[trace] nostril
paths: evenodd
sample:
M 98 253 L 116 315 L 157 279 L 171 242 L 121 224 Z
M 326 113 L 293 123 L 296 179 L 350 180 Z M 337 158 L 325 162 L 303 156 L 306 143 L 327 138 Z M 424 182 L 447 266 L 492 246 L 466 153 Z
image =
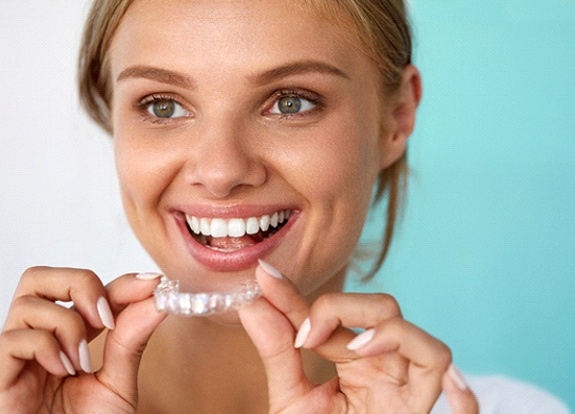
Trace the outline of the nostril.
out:
M 250 187 L 255 187 L 263 184 L 267 181 L 268 172 L 258 146 L 253 140 L 254 135 L 246 131 L 246 127 L 235 120 L 220 117 L 202 123 L 191 138 L 186 164 L 186 181 L 190 184 L 204 187 L 211 197 L 224 198 Z

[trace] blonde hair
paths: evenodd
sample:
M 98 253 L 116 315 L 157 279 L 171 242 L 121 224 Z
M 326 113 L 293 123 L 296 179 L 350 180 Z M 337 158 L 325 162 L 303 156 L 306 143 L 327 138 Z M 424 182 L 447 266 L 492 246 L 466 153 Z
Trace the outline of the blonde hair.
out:
M 400 86 L 404 67 L 411 63 L 412 44 L 410 28 L 405 5 L 403 0 L 303 0 L 308 4 L 327 17 L 340 24 L 352 24 L 355 29 L 354 34 L 366 53 L 377 65 L 382 76 L 382 91 L 393 93 Z M 80 100 L 85 109 L 92 119 L 112 135 L 110 102 L 112 95 L 107 54 L 112 38 L 123 17 L 133 0 L 95 0 L 89 13 L 85 27 L 79 56 L 78 81 Z M 373 204 L 378 204 L 387 194 L 386 225 L 384 230 L 383 245 L 373 266 L 364 279 L 371 279 L 381 267 L 389 251 L 399 211 L 406 191 L 407 157 L 406 152 L 399 160 L 379 174 Z

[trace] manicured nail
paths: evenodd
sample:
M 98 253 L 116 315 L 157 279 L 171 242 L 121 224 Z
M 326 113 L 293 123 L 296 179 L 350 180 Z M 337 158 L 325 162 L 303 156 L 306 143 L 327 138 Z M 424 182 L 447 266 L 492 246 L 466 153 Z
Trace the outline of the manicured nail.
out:
M 361 348 L 371 341 L 373 338 L 375 334 L 375 329 L 368 329 L 355 337 L 353 340 L 348 343 L 347 348 L 350 350 L 355 351 Z
M 91 365 L 91 360 L 89 348 L 86 340 L 82 340 L 79 345 L 79 354 L 80 366 L 83 371 L 87 373 L 91 373 L 92 372 Z
M 152 280 L 158 278 L 162 276 L 162 274 L 155 272 L 144 272 L 136 275 L 135 277 L 140 280 Z
M 63 351 L 60 351 L 59 355 L 62 363 L 69 375 L 73 376 L 77 374 L 76 373 L 70 360 Z
M 311 329 L 311 323 L 309 318 L 306 318 L 301 325 L 296 336 L 295 342 L 294 345 L 295 348 L 301 348 L 304 344 L 306 341 L 308 336 Z
M 271 265 L 263 260 L 259 259 L 259 263 L 263 270 L 269 275 L 274 278 L 279 280 L 283 279 L 283 275 L 276 269 Z
M 468 389 L 468 387 L 462 374 L 461 373 L 454 364 L 451 364 L 448 369 L 448 373 L 450 377 L 457 386 L 461 391 L 464 391 Z
M 108 302 L 105 297 L 100 297 L 97 301 L 97 310 L 101 320 L 105 327 L 111 330 L 115 329 L 115 324 L 113 315 L 110 307 Z

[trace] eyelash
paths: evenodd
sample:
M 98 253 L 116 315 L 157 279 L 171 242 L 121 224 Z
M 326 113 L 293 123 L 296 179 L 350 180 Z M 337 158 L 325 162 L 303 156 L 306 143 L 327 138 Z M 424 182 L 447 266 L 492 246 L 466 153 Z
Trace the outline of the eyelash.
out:
M 277 118 L 286 120 L 308 116 L 317 111 L 321 110 L 323 106 L 321 97 L 314 93 L 305 90 L 287 89 L 280 89 L 273 93 L 271 99 L 271 105 L 265 105 L 270 109 L 266 109 L 264 113 Z M 184 108 L 184 106 L 176 99 L 170 95 L 158 94 L 154 94 L 145 97 L 138 101 L 135 106 L 144 119 L 155 124 L 165 124 L 169 122 L 176 122 L 193 116 L 194 115 L 171 118 L 163 118 L 154 116 L 149 113 L 149 109 L 152 104 L 163 101 L 170 101 Z M 307 101 L 313 105 L 313 108 L 301 112 L 293 113 L 272 113 L 270 112 L 278 103 L 281 99 L 288 97 L 296 97 Z
M 272 116 L 282 119 L 292 119 L 295 117 L 303 117 L 308 116 L 322 109 L 323 105 L 322 98 L 318 95 L 309 91 L 292 89 L 282 89 L 273 93 L 272 96 L 271 105 L 267 105 L 271 108 L 264 111 Z M 300 112 L 288 114 L 279 114 L 270 112 L 281 99 L 287 97 L 296 97 L 310 102 L 314 107 L 310 109 Z
M 185 109 L 183 105 L 179 101 L 173 97 L 169 95 L 159 94 L 154 94 L 145 97 L 138 101 L 135 106 L 138 111 L 144 119 L 151 122 L 155 124 L 165 124 L 169 122 L 173 122 L 188 118 L 192 115 L 187 116 L 172 118 L 163 118 L 154 116 L 149 113 L 149 109 L 151 105 L 158 102 L 167 101 L 171 101 Z M 191 114 L 188 110 L 187 112 Z

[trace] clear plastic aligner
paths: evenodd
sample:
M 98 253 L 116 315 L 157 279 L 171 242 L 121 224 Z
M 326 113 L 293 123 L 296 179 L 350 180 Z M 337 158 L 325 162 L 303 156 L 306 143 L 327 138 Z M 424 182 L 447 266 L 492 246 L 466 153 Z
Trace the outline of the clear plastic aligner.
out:
M 189 293 L 179 292 L 179 280 L 170 280 L 163 276 L 159 284 L 156 288 L 154 292 L 155 305 L 157 310 L 171 314 L 190 316 L 207 316 L 226 312 L 230 310 L 236 309 L 243 305 L 248 304 L 263 294 L 255 280 L 250 280 L 243 283 L 237 288 L 230 292 L 226 293 L 219 292 L 209 293 Z

